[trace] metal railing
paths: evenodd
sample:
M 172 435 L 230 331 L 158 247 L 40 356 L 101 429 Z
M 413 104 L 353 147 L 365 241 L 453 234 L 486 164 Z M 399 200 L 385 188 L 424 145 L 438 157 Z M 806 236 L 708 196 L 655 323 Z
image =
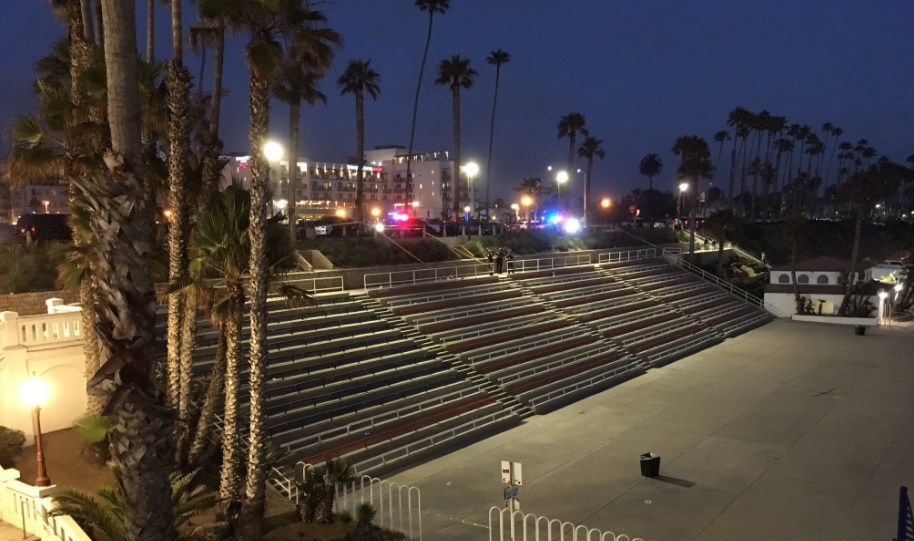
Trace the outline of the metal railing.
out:
M 285 282 L 293 284 L 311 293 L 318 294 L 316 293 L 339 292 L 344 291 L 344 282 L 342 276 L 328 276 L 322 277 L 300 278 L 293 273 L 286 278 Z
M 760 298 L 712 274 L 705 271 L 699 267 L 688 262 L 681 258 L 669 253 L 664 252 L 663 257 L 672 264 L 680 268 L 695 274 L 714 285 L 752 304 L 762 307 L 764 307 L 764 301 Z
M 349 485 L 337 486 L 336 493 L 336 501 L 339 509 L 349 511 L 352 516 L 356 516 L 357 506 L 362 503 L 369 503 L 378 509 L 377 521 L 379 526 L 401 532 L 411 539 L 422 540 L 422 521 L 421 492 L 418 487 L 401 484 L 366 475 L 362 475 L 357 481 L 353 480 Z
M 368 273 L 363 276 L 363 284 L 365 290 L 438 281 L 481 276 L 490 274 L 490 266 L 486 264 L 476 264 L 451 267 L 440 267 L 402 271 L 396 271 L 384 273 Z
M 527 377 L 536 375 L 592 358 L 605 353 L 618 351 L 611 344 L 606 344 L 595 348 L 591 345 L 583 346 L 585 350 L 569 355 L 573 350 L 557 353 L 545 358 L 547 359 L 552 358 L 558 355 L 559 359 L 552 361 L 542 362 L 546 359 L 540 359 L 536 366 L 515 372 L 499 377 L 497 372 L 493 374 L 502 385 L 520 380 Z M 583 349 L 580 347 L 575 349 Z
M 578 254 L 556 257 L 529 259 L 518 259 L 513 262 L 513 272 L 525 272 L 586 265 L 591 264 L 592 259 L 590 254 Z
M 553 332 L 563 333 L 550 336 L 536 340 L 532 340 L 528 337 L 515 339 L 486 349 L 480 352 L 466 357 L 473 363 L 484 362 L 496 357 L 524 351 L 529 351 L 538 347 L 570 340 L 587 334 L 587 331 L 583 330 L 576 331 L 567 329 L 557 329 Z
M 633 538 L 625 534 L 616 534 L 610 531 L 605 531 L 569 522 L 514 510 L 494 506 L 489 509 L 488 517 L 489 541 L 567 541 L 645 541 L 639 537 Z
M 601 253 L 598 257 L 598 263 L 602 264 L 609 263 L 614 263 L 653 258 L 657 256 L 657 252 L 656 248 L 648 248 L 644 249 L 615 252 Z

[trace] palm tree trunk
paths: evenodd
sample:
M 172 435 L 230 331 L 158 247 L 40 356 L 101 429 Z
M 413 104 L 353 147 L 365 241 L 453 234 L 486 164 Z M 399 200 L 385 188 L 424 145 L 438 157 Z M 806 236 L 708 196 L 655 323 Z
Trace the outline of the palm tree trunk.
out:
M 300 185 L 301 174 L 297 165 L 298 159 L 298 151 L 300 143 L 300 117 L 301 101 L 300 96 L 295 96 L 289 103 L 290 120 L 289 129 L 290 136 L 289 139 L 288 182 L 288 197 L 287 204 L 290 233 L 290 238 L 294 241 L 297 235 L 296 226 L 297 198 L 297 189 Z
M 696 230 L 695 207 L 695 185 L 697 182 L 697 178 L 690 181 L 689 192 L 689 226 L 690 236 L 689 245 L 690 261 L 692 264 L 696 264 L 695 251 L 695 234 Z
M 219 136 L 224 58 L 224 34 L 225 30 L 223 22 L 219 20 L 215 31 L 213 49 L 213 76 L 208 125 L 208 133 L 205 138 L 206 142 L 201 153 L 202 187 L 197 205 L 201 208 L 206 206 L 213 195 L 219 191 L 221 172 L 218 166 L 219 154 L 222 148 Z
M 486 189 L 485 196 L 486 218 L 490 219 L 489 213 L 490 211 L 490 189 L 491 169 L 492 155 L 494 136 L 495 118 L 500 77 L 500 65 L 496 63 L 496 77 L 491 118 L 490 123 L 490 132 L 486 171 Z
M 219 404 L 219 399 L 225 381 L 226 367 L 226 328 L 220 328 L 219 333 L 216 355 L 212 373 L 211 373 L 204 402 L 201 408 L 195 434 L 189 449 L 187 463 L 190 468 L 198 467 L 208 446 L 210 432 Z
M 237 514 L 241 499 L 241 454 L 239 432 L 239 417 L 238 394 L 241 385 L 240 378 L 240 353 L 239 340 L 243 315 L 244 290 L 241 283 L 228 283 L 227 288 L 232 300 L 233 310 L 225 324 L 225 361 L 224 410 L 222 444 L 222 461 L 219 488 L 220 499 L 225 507 L 226 518 L 231 519 Z
M 717 273 L 719 277 L 724 278 L 723 265 L 723 261 L 724 247 L 726 239 L 726 234 L 724 230 L 719 241 L 718 251 L 717 266 Z
M 461 174 L 461 137 L 460 132 L 461 128 L 460 123 L 460 95 L 459 86 L 452 85 L 452 106 L 454 142 L 454 154 L 455 160 L 453 186 L 453 217 L 455 221 L 459 219 L 460 213 L 460 205 L 459 194 Z
M 179 423 L 177 432 L 180 437 L 176 440 L 176 460 L 179 465 L 186 464 L 186 456 L 192 434 L 191 429 L 192 410 L 191 397 L 191 392 L 193 357 L 197 326 L 197 309 L 196 300 L 186 295 L 183 302 L 183 313 L 181 317 L 181 346 L 179 368 L 179 381 L 181 391 L 178 402 L 178 415 Z
M 409 144 L 406 162 L 406 184 L 407 188 L 406 193 L 406 201 L 408 202 L 412 200 L 411 189 L 412 180 L 411 175 L 411 164 L 414 145 L 414 139 L 419 99 L 423 76 L 432 34 L 434 9 L 429 9 L 429 21 L 426 42 L 417 81 L 411 125 Z
M 736 172 L 737 140 L 739 139 L 738 134 L 734 133 L 733 140 L 733 144 L 731 152 L 731 167 L 729 177 L 728 200 L 728 208 L 733 208 L 733 194 L 735 182 Z
M 105 50 L 104 23 L 103 8 L 102 4 L 104 0 L 94 0 L 95 4 L 95 10 L 94 25 L 95 23 L 94 33 L 96 41 L 96 44 L 103 55 Z
M 856 267 L 859 256 L 860 243 L 862 235 L 863 211 L 863 205 L 857 204 L 856 214 L 854 240 L 851 257 L 850 266 L 847 282 L 845 286 L 845 295 L 839 310 L 839 315 L 848 316 L 848 310 L 856 276 Z
M 85 360 L 85 374 L 87 382 L 99 369 L 99 340 L 96 328 L 95 289 L 94 282 L 95 278 L 91 273 L 80 283 L 79 294 L 81 310 L 81 321 L 83 333 L 83 349 Z M 87 397 L 87 415 L 102 416 L 105 403 L 99 395 L 89 393 Z
M 146 61 L 151 64 L 154 60 L 155 23 L 155 10 L 156 0 L 147 0 L 146 38 Z
M 94 390 L 103 388 L 110 393 L 106 410 L 112 413 L 112 455 L 124 501 L 124 529 L 128 540 L 171 540 L 176 538 L 169 475 L 172 469 L 170 446 L 171 423 L 161 395 L 153 379 L 153 353 L 156 306 L 154 284 L 147 263 L 153 239 L 153 212 L 147 203 L 148 183 L 136 173 L 141 169 L 140 115 L 134 2 L 130 0 L 106 0 L 102 3 L 105 31 L 106 80 L 112 148 L 105 161 L 109 170 L 88 177 L 82 186 L 90 211 L 98 271 L 98 321 L 101 367 L 88 384 Z
M 357 157 L 358 161 L 357 168 L 357 191 L 356 196 L 357 218 L 360 223 L 364 222 L 364 203 L 363 199 L 364 195 L 364 185 L 363 173 L 365 160 L 364 155 L 364 95 L 362 90 L 356 92 L 355 98 L 356 106 L 357 147 Z
M 567 212 L 569 205 L 569 197 L 571 181 L 574 177 L 573 162 L 574 164 L 574 154 L 576 139 L 576 132 L 572 131 L 569 134 L 569 153 L 567 167 L 568 181 L 566 182 L 564 198 L 564 207 Z M 557 187 L 561 190 L 561 185 Z
M 265 456 L 266 431 L 264 426 L 263 395 L 263 383 L 267 361 L 266 338 L 266 322 L 267 270 L 265 252 L 266 211 L 267 199 L 267 165 L 262 156 L 262 150 L 269 128 L 269 84 L 265 78 L 252 69 L 250 89 L 250 148 L 254 150 L 251 160 L 251 205 L 249 225 L 250 249 L 249 267 L 250 281 L 248 289 L 250 293 L 249 384 L 250 396 L 247 470 L 240 522 L 239 538 L 254 541 L 261 539 L 266 479 Z
M 82 37 L 86 42 L 90 43 L 94 42 L 94 31 L 92 19 L 92 7 L 90 4 L 91 0 L 80 0 L 80 11 L 82 27 L 83 32 Z
M 592 156 L 588 158 L 587 169 L 585 180 L 583 198 L 583 204 L 584 206 L 582 216 L 583 222 L 586 226 L 588 223 L 588 215 L 590 191 L 590 187 L 592 175 L 593 163 L 593 158 Z

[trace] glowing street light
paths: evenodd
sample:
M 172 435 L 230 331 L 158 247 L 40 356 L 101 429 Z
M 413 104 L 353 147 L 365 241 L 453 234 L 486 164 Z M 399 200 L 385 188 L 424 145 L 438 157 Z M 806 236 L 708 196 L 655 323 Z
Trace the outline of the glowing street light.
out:
M 47 214 L 49 213 L 49 209 L 50 201 L 46 200 L 45 199 L 42 203 L 44 207 L 45 213 Z
M 678 216 L 682 216 L 682 211 L 683 201 L 685 194 L 689 189 L 690 185 L 686 182 L 681 182 L 678 187 L 679 187 L 679 191 L 678 210 L 677 212 Z
M 561 195 L 562 189 L 562 185 L 567 183 L 570 177 L 567 171 L 562 170 L 556 174 L 557 190 L 557 195 Z M 568 194 L 566 189 L 565 196 L 565 207 L 568 208 Z
M 335 216 L 339 218 L 345 218 L 347 214 L 346 210 L 342 208 L 337 208 L 335 211 Z
M 278 162 L 284 156 L 284 148 L 277 141 L 267 141 L 263 147 L 263 152 L 266 159 L 271 163 Z
M 605 210 L 610 208 L 612 203 L 610 198 L 608 197 L 603 197 L 600 203 L 601 207 Z
M 475 207 L 475 191 L 473 185 L 473 180 L 479 172 L 479 165 L 475 162 L 468 162 L 463 167 L 464 173 L 467 177 L 468 202 Z
M 280 211 L 284 211 L 287 207 L 288 205 L 288 201 L 284 199 L 280 199 L 280 200 L 275 201 L 275 205 Z
M 47 487 L 52 484 L 47 474 L 42 447 L 42 438 L 40 422 L 40 411 L 41 407 L 47 400 L 50 393 L 47 385 L 33 374 L 31 378 L 24 382 L 20 389 L 19 396 L 20 400 L 28 407 L 32 409 L 33 423 L 35 432 L 36 458 L 36 475 L 35 486 L 42 487 Z
M 381 213 L 381 209 L 378 207 L 372 207 L 370 211 L 371 215 L 376 219 L 380 217 Z
M 528 207 L 532 205 L 533 201 L 532 197 L 528 195 L 524 195 L 521 199 L 521 204 L 526 207 Z

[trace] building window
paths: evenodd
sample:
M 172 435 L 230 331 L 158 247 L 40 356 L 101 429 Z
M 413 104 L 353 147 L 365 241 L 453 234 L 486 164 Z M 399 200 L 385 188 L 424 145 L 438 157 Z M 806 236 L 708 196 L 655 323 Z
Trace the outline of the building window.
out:
M 828 276 L 823 274 L 823 275 L 818 276 L 817 279 L 816 283 L 819 285 L 828 285 L 829 281 Z
M 790 279 L 789 274 L 785 273 L 781 273 L 778 278 L 778 283 L 785 284 L 790 283 Z
M 797 283 L 800 284 L 808 284 L 809 282 L 809 276 L 805 274 L 802 274 L 797 277 Z

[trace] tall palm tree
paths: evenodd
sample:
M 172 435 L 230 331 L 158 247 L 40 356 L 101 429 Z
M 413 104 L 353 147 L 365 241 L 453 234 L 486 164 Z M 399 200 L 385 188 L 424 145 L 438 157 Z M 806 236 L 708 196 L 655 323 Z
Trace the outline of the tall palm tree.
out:
M 301 182 L 301 171 L 298 167 L 298 151 L 299 153 L 301 103 L 303 101 L 313 106 L 319 101 L 326 104 L 326 95 L 321 92 L 318 87 L 318 83 L 323 74 L 311 70 L 304 60 L 293 56 L 287 58 L 280 69 L 279 76 L 274 85 L 273 91 L 277 98 L 289 105 L 289 130 L 288 173 L 289 192 L 287 206 L 290 235 L 296 239 L 297 192 Z
M 591 136 L 587 136 L 578 149 L 578 156 L 587 159 L 587 168 L 586 172 L 583 196 L 583 223 L 587 224 L 587 217 L 589 206 L 590 187 L 592 176 L 594 158 L 597 157 L 602 160 L 605 156 L 605 152 L 601 147 L 603 141 Z
M 455 168 L 453 180 L 453 216 L 456 221 L 460 214 L 459 192 L 461 175 L 461 127 L 460 94 L 461 87 L 467 89 L 473 86 L 475 78 L 478 74 L 476 70 L 470 67 L 470 60 L 459 55 L 453 55 L 448 59 L 442 60 L 437 69 L 437 77 L 434 84 L 447 86 L 451 89 L 454 143 L 454 158 Z M 472 192 L 468 198 L 472 201 Z M 468 191 L 472 188 L 468 186 Z
M 494 137 L 495 118 L 497 103 L 500 78 L 500 70 L 502 66 L 510 61 L 510 53 L 499 49 L 493 51 L 487 56 L 486 60 L 490 65 L 494 65 L 496 70 L 496 76 L 491 119 L 490 124 L 490 132 L 486 172 L 486 195 L 485 199 L 486 217 L 489 218 L 489 212 L 490 206 L 489 202 L 491 171 L 492 152 Z
M 661 158 L 655 153 L 649 153 L 642 158 L 639 165 L 639 174 L 649 177 L 649 190 L 653 191 L 652 181 L 655 176 L 659 175 L 663 168 L 663 163 Z
M 176 537 L 169 479 L 172 455 L 169 448 L 171 426 L 163 397 L 154 381 L 154 351 L 156 306 L 154 284 L 146 260 L 153 243 L 153 210 L 147 197 L 147 180 L 140 175 L 143 170 L 136 37 L 135 5 L 133 0 L 103 0 L 107 98 L 107 113 L 112 147 L 105 157 L 106 168 L 79 180 L 78 185 L 85 197 L 90 214 L 99 279 L 96 304 L 97 308 L 101 367 L 88 383 L 91 392 L 105 389 L 109 401 L 106 409 L 112 417 L 111 441 L 112 457 L 124 499 L 124 530 L 128 539 L 170 540 Z
M 583 114 L 572 112 L 567 115 L 561 117 L 557 127 L 559 139 L 567 137 L 569 140 L 569 150 L 566 170 L 570 176 L 574 171 L 573 165 L 576 146 L 576 140 L 578 133 L 586 137 L 589 133 L 585 126 L 586 120 Z M 570 182 L 565 194 L 565 206 L 567 209 L 568 203 L 568 194 L 570 190 Z
M 736 230 L 741 222 L 734 212 L 730 209 L 720 209 L 710 215 L 704 227 L 706 228 L 711 236 L 718 241 L 717 272 L 719 276 L 724 277 L 723 268 L 723 258 L 724 246 L 728 238 L 728 233 Z
M 427 37 L 417 80 L 412 117 L 410 135 L 406 161 L 406 173 L 407 201 L 411 200 L 411 189 L 412 183 L 411 166 L 414 144 L 414 138 L 420 92 L 431 39 L 434 17 L 436 13 L 445 14 L 449 8 L 450 0 L 415 0 L 415 5 L 422 11 L 428 12 L 429 17 Z
M 825 183 L 828 184 L 831 177 L 832 164 L 834 160 L 836 150 L 839 144 L 838 140 L 843 134 L 843 129 L 839 127 L 832 126 L 831 133 L 834 137 L 831 151 L 826 171 L 825 179 Z
M 266 364 L 266 316 L 267 274 L 265 237 L 266 227 L 268 164 L 263 153 L 269 126 L 269 100 L 270 90 L 279 74 L 283 56 L 282 40 L 287 42 L 292 52 L 316 70 L 326 69 L 342 39 L 336 31 L 325 26 L 326 18 L 322 12 L 311 9 L 301 0 L 204 0 L 208 3 L 222 4 L 229 28 L 247 33 L 246 60 L 250 73 L 250 125 L 249 129 L 251 202 L 249 234 L 251 246 L 249 265 L 250 322 L 249 385 L 250 399 L 249 440 L 244 495 L 239 523 L 242 528 L 238 535 L 243 539 L 257 539 L 261 537 L 266 476 L 264 463 L 266 435 L 263 406 L 263 386 Z
M 695 221 L 695 195 L 697 182 L 701 178 L 710 178 L 713 173 L 713 166 L 709 158 L 710 152 L 706 141 L 696 135 L 682 136 L 676 139 L 672 152 L 675 156 L 680 156 L 681 161 L 677 171 L 679 177 L 689 183 L 689 203 L 690 258 L 694 263 L 695 232 L 696 226 Z
M 168 205 L 171 211 L 168 232 L 169 280 L 173 284 L 183 282 L 187 271 L 186 236 L 188 230 L 187 180 L 188 158 L 190 151 L 190 123 L 188 105 L 191 85 L 190 74 L 183 62 L 183 46 L 184 42 L 181 0 L 171 0 L 172 44 L 173 58 L 166 66 L 166 79 L 168 107 Z M 168 305 L 167 330 L 167 351 L 168 397 L 169 405 L 177 411 L 179 422 L 176 426 L 179 436 L 176 441 L 183 441 L 181 427 L 188 427 L 190 420 L 190 379 L 192 347 L 181 343 L 194 337 L 182 334 L 185 312 L 191 317 L 195 315 L 185 304 L 186 300 L 181 296 L 170 298 Z
M 338 78 L 337 82 L 343 95 L 350 93 L 355 96 L 357 140 L 357 190 L 356 197 L 357 215 L 359 222 L 364 222 L 364 185 L 363 172 L 365 161 L 364 154 L 365 150 L 364 145 L 365 134 L 364 115 L 364 100 L 366 91 L 374 100 L 380 95 L 380 76 L 370 65 L 370 59 L 366 61 L 355 59 L 350 62 L 342 75 Z
M 206 206 L 209 198 L 218 191 L 221 174 L 219 157 L 222 147 L 219 137 L 219 132 L 223 86 L 224 53 L 225 45 L 225 19 L 224 14 L 217 12 L 207 15 L 201 13 L 200 20 L 190 29 L 190 43 L 194 50 L 203 50 L 207 44 L 213 51 L 213 76 L 206 120 L 207 129 L 200 150 L 201 185 L 198 205 L 201 209 Z
M 719 143 L 719 150 L 718 154 L 717 163 L 720 163 L 722 155 L 724 143 L 731 139 L 729 131 L 725 130 L 720 130 L 714 133 L 714 138 L 715 142 Z

